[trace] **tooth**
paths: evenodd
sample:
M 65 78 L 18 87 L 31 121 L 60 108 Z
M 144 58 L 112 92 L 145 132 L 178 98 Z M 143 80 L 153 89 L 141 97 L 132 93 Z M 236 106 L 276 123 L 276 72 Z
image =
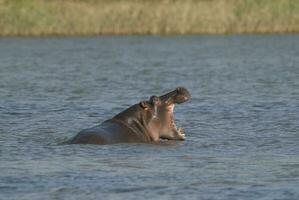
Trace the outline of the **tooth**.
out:
M 180 127 L 178 130 L 178 131 L 181 135 L 185 135 L 184 130 Z

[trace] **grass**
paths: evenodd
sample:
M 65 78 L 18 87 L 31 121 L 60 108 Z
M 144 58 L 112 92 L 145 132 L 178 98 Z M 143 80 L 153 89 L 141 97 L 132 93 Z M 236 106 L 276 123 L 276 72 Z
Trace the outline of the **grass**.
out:
M 31 36 L 54 35 L 95 35 L 112 34 L 116 35 L 131 34 L 220 34 L 263 33 L 299 33 L 299 0 L 84 0 L 0 0 L 0 36 Z

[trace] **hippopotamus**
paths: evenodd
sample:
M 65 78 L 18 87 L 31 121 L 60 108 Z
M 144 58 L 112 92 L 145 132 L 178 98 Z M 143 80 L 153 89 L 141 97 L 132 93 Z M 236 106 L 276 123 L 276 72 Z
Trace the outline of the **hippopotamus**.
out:
M 142 101 L 126 109 L 112 118 L 107 120 L 100 124 L 90 128 L 84 129 L 67 142 L 69 144 L 104 144 L 127 143 L 138 143 L 157 142 L 163 139 L 172 140 L 185 140 L 185 135 L 182 128 L 177 128 L 174 120 L 173 113 L 175 105 L 183 103 L 189 100 L 191 96 L 188 90 L 183 87 L 177 87 L 176 89 L 161 96 L 152 96 L 146 101 Z

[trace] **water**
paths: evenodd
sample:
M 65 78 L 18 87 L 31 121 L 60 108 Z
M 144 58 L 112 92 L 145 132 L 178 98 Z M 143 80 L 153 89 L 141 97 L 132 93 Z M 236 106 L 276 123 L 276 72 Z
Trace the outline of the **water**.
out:
M 0 199 L 158 199 L 295 199 L 299 198 L 299 35 L 256 36 L 237 36 L 131 37 L 57 38 L 0 38 Z M 95 125 L 113 116 L 134 103 L 147 99 L 152 95 L 159 95 L 171 90 L 178 86 L 184 86 L 189 89 L 192 95 L 192 100 L 175 108 L 175 117 L 178 125 L 184 127 L 187 136 L 186 141 L 162 145 L 144 144 L 88 145 L 61 145 L 60 143 L 76 134 L 79 130 Z

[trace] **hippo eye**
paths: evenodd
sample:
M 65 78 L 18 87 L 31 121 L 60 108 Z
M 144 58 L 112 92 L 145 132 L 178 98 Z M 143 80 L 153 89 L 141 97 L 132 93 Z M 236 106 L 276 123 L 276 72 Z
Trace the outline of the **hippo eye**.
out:
M 161 102 L 160 98 L 156 96 L 152 96 L 150 99 L 150 103 L 151 102 L 154 104 L 159 104 Z
M 150 98 L 150 102 L 155 102 L 157 98 L 157 96 L 151 96 Z

